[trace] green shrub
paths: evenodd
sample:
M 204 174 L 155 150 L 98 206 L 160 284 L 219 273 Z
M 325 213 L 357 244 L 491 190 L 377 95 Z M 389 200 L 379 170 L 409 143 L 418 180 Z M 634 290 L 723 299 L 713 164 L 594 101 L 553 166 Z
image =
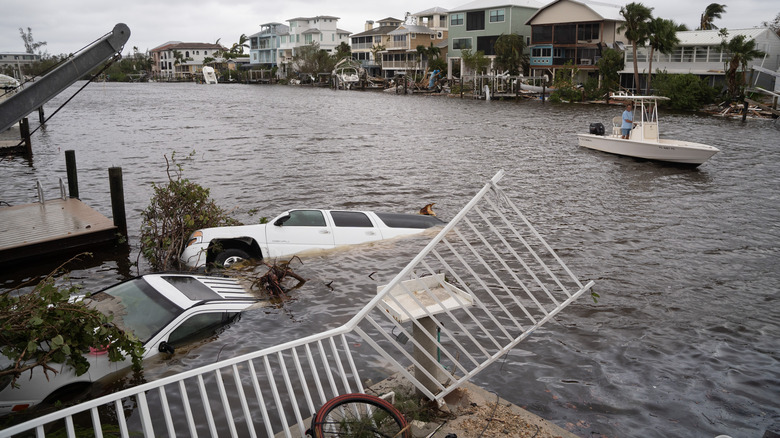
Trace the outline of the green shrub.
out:
M 693 74 L 670 74 L 658 71 L 652 82 L 656 94 L 670 98 L 670 101 L 664 102 L 664 105 L 674 109 L 685 110 L 697 110 L 703 106 L 713 102 L 717 93 L 715 89 L 707 85 L 706 81 Z
M 169 183 L 162 185 L 153 184 L 154 194 L 150 201 L 150 205 L 142 212 L 141 243 L 141 252 L 150 264 L 153 270 L 162 271 L 180 268 L 178 257 L 184 248 L 191 233 L 198 229 L 212 227 L 231 225 L 241 225 L 238 221 L 229 217 L 225 211 L 209 198 L 209 190 L 182 177 L 182 166 L 175 161 L 175 151 L 171 159 L 176 168 L 174 172 L 175 178 L 171 176 L 170 164 L 166 156 Z

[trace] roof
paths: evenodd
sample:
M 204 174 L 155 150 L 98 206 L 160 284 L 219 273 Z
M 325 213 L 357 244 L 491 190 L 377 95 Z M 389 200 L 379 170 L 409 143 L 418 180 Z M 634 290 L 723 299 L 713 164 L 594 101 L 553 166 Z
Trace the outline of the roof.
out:
M 432 29 L 425 26 L 413 25 L 402 25 L 395 30 L 388 33 L 390 35 L 400 35 L 412 33 L 425 34 L 434 34 L 437 32 Z
M 206 49 L 221 50 L 225 48 L 219 44 L 209 43 L 200 43 L 184 42 L 172 41 L 174 42 L 169 42 L 150 50 L 151 52 L 169 50 Z
M 375 21 L 378 23 L 387 22 L 387 21 L 398 22 L 403 23 L 404 20 L 398 19 L 392 17 L 388 17 L 380 20 Z
M 430 8 L 423 11 L 412 14 L 414 16 L 423 16 L 439 14 L 447 14 L 449 11 L 446 9 L 437 6 L 437 7 Z
M 680 42 L 678 45 L 682 46 L 705 45 L 718 45 L 722 43 L 722 38 L 719 33 L 719 29 L 713 30 L 678 31 L 676 34 Z M 753 40 L 764 32 L 770 31 L 768 28 L 751 28 L 747 29 L 728 29 L 728 40 L 739 35 L 743 35 L 749 40 Z
M 389 34 L 392 31 L 398 28 L 398 26 L 380 26 L 367 31 L 356 34 L 350 35 L 353 37 L 381 35 Z
M 315 16 L 313 17 L 298 17 L 286 20 L 284 20 L 288 22 L 295 21 L 309 20 L 324 19 L 333 19 L 337 20 L 341 19 L 339 17 L 331 16 Z
M 525 23 L 528 24 L 539 14 L 543 11 L 563 1 L 580 4 L 590 9 L 605 20 L 616 21 L 624 21 L 624 19 L 620 13 L 621 7 L 623 6 L 604 2 L 588 0 L 556 0 L 542 7 Z
M 452 9 L 448 11 L 450 13 L 455 12 L 502 7 L 508 6 L 523 7 L 535 9 L 543 8 L 544 4 L 535 0 L 476 0 Z

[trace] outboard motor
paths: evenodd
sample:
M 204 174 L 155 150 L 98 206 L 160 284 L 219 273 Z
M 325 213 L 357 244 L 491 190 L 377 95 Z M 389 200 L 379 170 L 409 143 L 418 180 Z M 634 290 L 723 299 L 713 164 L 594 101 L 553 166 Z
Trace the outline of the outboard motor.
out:
M 605 133 L 605 129 L 603 124 L 601 123 L 591 123 L 590 126 L 589 130 L 590 134 L 598 135 L 603 136 Z

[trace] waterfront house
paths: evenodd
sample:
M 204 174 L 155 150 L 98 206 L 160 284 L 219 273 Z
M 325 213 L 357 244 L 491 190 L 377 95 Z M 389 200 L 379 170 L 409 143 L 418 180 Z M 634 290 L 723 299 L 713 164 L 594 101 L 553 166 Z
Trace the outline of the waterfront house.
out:
M 424 71 L 427 67 L 427 56 L 418 54 L 417 47 L 422 46 L 427 49 L 432 45 L 440 50 L 440 56 L 446 56 L 448 34 L 447 17 L 448 12 L 445 8 L 435 7 L 413 14 L 409 14 L 406 18 L 405 22 L 389 33 L 384 42 L 385 49 L 382 53 L 382 69 L 384 77 L 391 77 L 397 74 L 404 74 L 410 71 Z
M 587 0 L 556 0 L 537 11 L 527 22 L 531 27 L 530 62 L 531 71 L 530 76 L 546 76 L 553 78 L 556 70 L 566 66 L 578 68 L 578 75 L 574 78 L 575 82 L 582 83 L 590 76 L 598 76 L 596 62 L 600 59 L 602 50 L 609 48 L 623 50 L 627 41 L 623 34 L 617 30 L 623 22 L 619 5 Z
M 250 66 L 255 67 L 269 69 L 274 67 L 278 67 L 277 52 L 280 46 L 282 37 L 286 38 L 289 33 L 289 27 L 281 23 L 275 22 L 260 24 L 261 31 L 250 36 Z
M 202 74 L 202 69 L 208 57 L 218 62 L 222 60 L 219 56 L 226 48 L 218 44 L 204 43 L 195 43 L 175 41 L 171 41 L 163 44 L 152 49 L 150 53 L 153 60 L 152 71 L 153 77 L 160 79 L 188 79 L 194 76 Z M 177 59 L 177 53 L 180 55 Z
M 385 50 L 385 44 L 393 37 L 388 36 L 390 32 L 395 30 L 404 22 L 399 19 L 389 17 L 376 22 L 377 26 L 375 28 L 375 22 L 370 20 L 366 22 L 364 32 L 354 34 L 350 36 L 351 44 L 352 58 L 359 62 L 370 76 L 382 76 L 380 52 Z M 374 56 L 375 52 L 379 58 L 377 61 Z
M 462 63 L 461 50 L 468 49 L 473 53 L 481 51 L 489 58 L 495 59 L 494 43 L 501 35 L 515 33 L 523 37 L 527 44 L 530 43 L 531 28 L 526 22 L 544 5 L 540 2 L 535 0 L 477 0 L 453 9 L 449 11 L 449 38 L 448 65 L 449 77 L 453 77 L 453 66 L 458 65 L 460 72 L 465 72 L 465 67 Z
M 277 50 L 277 61 L 279 68 L 276 74 L 280 77 L 284 77 L 293 72 L 294 68 L 292 64 L 297 48 L 317 43 L 320 49 L 330 53 L 343 42 L 348 43 L 350 32 L 337 28 L 339 17 L 329 16 L 317 16 L 313 17 L 299 17 L 286 20 L 289 24 L 288 34 L 279 33 L 279 46 Z
M 41 60 L 41 55 L 23 52 L 0 52 L 0 73 L 7 72 L 9 76 L 15 76 L 20 78 L 24 75 L 25 67 Z
M 721 86 L 725 81 L 726 66 L 731 56 L 721 50 L 722 39 L 719 29 L 676 32 L 680 42 L 669 55 L 654 51 L 652 66 L 653 72 L 662 71 L 673 74 L 693 74 L 706 80 L 710 86 Z M 751 28 L 747 29 L 728 29 L 727 41 L 742 34 L 748 41 L 755 40 L 756 48 L 766 54 L 764 58 L 753 59 L 747 66 L 757 66 L 776 71 L 780 68 L 780 37 L 769 28 Z M 620 72 L 622 86 L 629 89 L 634 89 L 633 66 L 633 50 L 625 50 L 625 69 Z M 649 64 L 648 59 L 650 47 L 638 47 L 637 60 L 641 90 L 645 87 Z M 766 74 L 756 74 L 757 85 L 769 90 L 774 90 L 774 78 Z

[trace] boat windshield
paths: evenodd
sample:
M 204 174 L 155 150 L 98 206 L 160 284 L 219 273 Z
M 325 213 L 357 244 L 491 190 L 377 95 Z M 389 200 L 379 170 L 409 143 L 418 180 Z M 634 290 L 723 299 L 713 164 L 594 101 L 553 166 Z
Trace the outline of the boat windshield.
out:
M 108 288 L 89 297 L 86 302 L 108 316 L 113 316 L 113 323 L 121 329 L 135 334 L 141 342 L 146 343 L 158 332 L 184 311 L 166 298 L 150 285 L 142 278 L 137 278 Z

